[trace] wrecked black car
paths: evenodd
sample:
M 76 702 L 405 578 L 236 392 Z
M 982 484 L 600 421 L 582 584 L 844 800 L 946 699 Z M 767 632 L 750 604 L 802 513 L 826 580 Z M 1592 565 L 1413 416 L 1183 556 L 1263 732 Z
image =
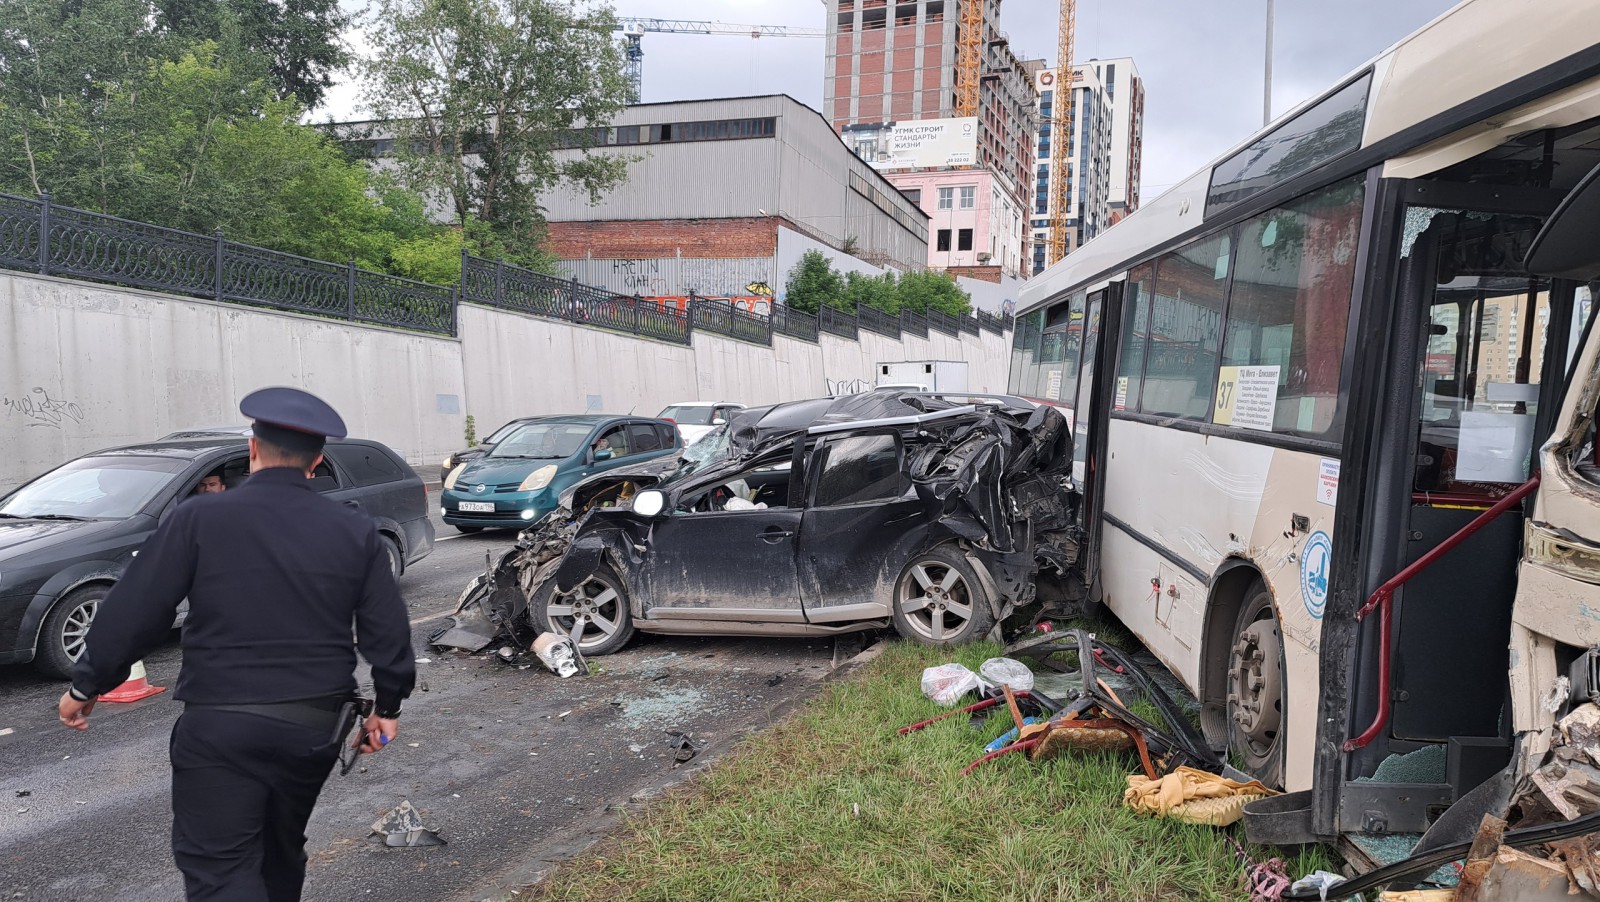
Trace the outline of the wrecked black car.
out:
M 1038 600 L 1064 602 L 1074 595 L 1076 492 L 1071 483 L 1072 433 L 1059 411 L 1016 398 L 876 392 L 741 410 L 678 458 L 612 470 L 569 488 L 557 513 L 519 535 L 518 544 L 468 587 L 452 620 L 431 638 L 435 645 L 480 650 L 503 636 L 524 648 L 541 632 L 568 633 L 585 656 L 622 649 L 636 631 L 702 635 L 823 635 L 893 626 L 901 635 L 928 644 L 953 644 L 981 638 L 1015 609 Z

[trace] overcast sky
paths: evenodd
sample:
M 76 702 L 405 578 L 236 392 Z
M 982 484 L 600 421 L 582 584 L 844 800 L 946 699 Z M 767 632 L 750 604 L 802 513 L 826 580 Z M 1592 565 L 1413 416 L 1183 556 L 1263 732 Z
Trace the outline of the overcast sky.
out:
M 1076 60 L 1132 56 L 1146 86 L 1144 198 L 1149 199 L 1200 168 L 1261 125 L 1265 0 L 1077 0 Z M 645 102 L 782 93 L 820 110 L 822 93 L 823 41 L 818 38 L 761 38 L 668 34 L 644 35 L 643 96 Z M 1454 5 L 1450 0 L 1277 0 L 1274 57 L 1274 113 L 1279 113 L 1325 89 L 1342 76 Z M 825 5 L 815 0 L 612 0 L 619 16 L 685 18 L 733 23 L 824 27 Z M 1013 49 L 1021 58 L 1042 58 L 1054 66 L 1058 5 L 1052 0 L 1002 0 L 1001 28 L 1011 36 Z M 353 90 L 341 86 L 317 119 L 357 117 Z

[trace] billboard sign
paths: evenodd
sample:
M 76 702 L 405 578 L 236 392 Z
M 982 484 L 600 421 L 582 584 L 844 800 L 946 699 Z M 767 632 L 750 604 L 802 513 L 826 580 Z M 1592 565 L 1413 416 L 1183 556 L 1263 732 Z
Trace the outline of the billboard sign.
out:
M 927 168 L 976 165 L 977 117 L 964 117 L 907 121 L 892 124 L 888 136 L 887 146 L 872 165 L 880 169 Z

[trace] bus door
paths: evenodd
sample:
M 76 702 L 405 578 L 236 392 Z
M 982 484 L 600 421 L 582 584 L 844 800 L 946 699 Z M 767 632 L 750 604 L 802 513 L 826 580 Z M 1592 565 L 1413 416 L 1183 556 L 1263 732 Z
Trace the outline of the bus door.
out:
M 1074 472 L 1083 500 L 1080 518 L 1088 545 L 1080 558 L 1086 564 L 1085 581 L 1093 598 L 1098 599 L 1097 575 L 1099 562 L 1100 516 L 1103 506 L 1100 475 L 1106 454 L 1107 432 L 1116 370 L 1117 338 L 1121 333 L 1121 305 L 1124 283 L 1116 282 L 1103 289 L 1089 293 L 1085 312 L 1082 360 L 1075 403 L 1074 450 Z
M 1537 190 L 1490 192 L 1464 185 L 1419 181 L 1406 183 L 1399 238 L 1396 307 L 1416 332 L 1395 357 L 1389 422 L 1374 424 L 1369 441 L 1409 446 L 1409 471 L 1391 474 L 1374 516 L 1400 518 L 1398 547 L 1374 549 L 1381 561 L 1368 591 L 1443 543 L 1531 479 L 1539 437 L 1546 435 L 1559 395 L 1573 309 L 1572 285 L 1553 292 L 1550 280 L 1530 275 L 1522 266 L 1524 255 L 1559 195 Z M 1379 705 L 1389 705 L 1388 723 L 1368 735 L 1345 763 L 1347 784 L 1340 796 L 1340 828 L 1368 832 L 1423 832 L 1439 813 L 1506 765 L 1512 753 L 1507 650 L 1523 531 L 1522 507 L 1512 507 L 1397 588 L 1391 608 L 1390 659 L 1382 663 L 1375 616 L 1363 624 L 1360 659 L 1367 663 L 1353 682 L 1351 737 L 1380 721 Z M 1378 672 L 1386 663 L 1390 682 L 1387 700 L 1377 699 Z

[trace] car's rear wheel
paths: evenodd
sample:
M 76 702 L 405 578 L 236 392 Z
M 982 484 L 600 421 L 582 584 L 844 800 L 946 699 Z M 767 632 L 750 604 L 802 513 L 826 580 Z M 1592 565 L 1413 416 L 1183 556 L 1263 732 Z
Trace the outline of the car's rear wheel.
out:
M 953 546 L 943 545 L 916 556 L 905 569 L 895 586 L 892 615 L 896 630 L 903 637 L 928 645 L 954 645 L 982 639 L 993 626 L 992 601 L 984 584 L 978 578 L 966 556 Z
M 388 560 L 392 576 L 398 580 L 404 571 L 404 558 L 397 541 L 392 537 L 386 535 L 381 537 L 383 548 Z
M 75 590 L 58 601 L 45 618 L 34 660 L 35 668 L 49 677 L 64 679 L 70 677 L 72 666 L 82 654 L 85 640 L 100 603 L 109 592 L 109 586 L 95 585 Z
M 1283 728 L 1286 691 L 1282 634 L 1269 590 L 1258 581 L 1248 593 L 1235 627 L 1234 640 L 1229 652 L 1227 709 L 1229 750 L 1238 757 L 1240 768 L 1274 789 L 1282 786 L 1285 754 Z
M 624 647 L 634 634 L 630 605 L 622 581 L 609 565 L 603 564 L 569 593 L 556 593 L 553 579 L 547 581 L 537 592 L 529 612 L 536 629 L 566 634 L 575 640 L 581 653 L 586 656 L 610 654 Z
M 484 527 L 476 526 L 456 525 L 455 527 L 461 534 L 475 534 L 481 532 Z

